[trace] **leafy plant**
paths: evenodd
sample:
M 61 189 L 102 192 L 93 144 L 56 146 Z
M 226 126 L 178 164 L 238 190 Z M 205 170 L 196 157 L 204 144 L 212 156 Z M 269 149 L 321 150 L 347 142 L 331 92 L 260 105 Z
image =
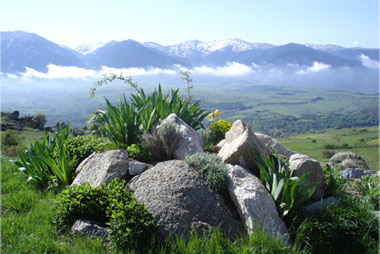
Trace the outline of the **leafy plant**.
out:
M 101 117 L 102 121 L 100 128 L 102 133 L 104 133 L 110 140 L 112 142 L 116 144 L 121 148 L 126 149 L 128 145 L 130 145 L 138 142 L 138 137 L 140 133 L 138 115 L 134 110 L 127 102 L 125 95 L 116 108 L 113 104 L 111 104 L 107 98 L 105 111 L 98 111 Z
M 153 160 L 152 155 L 142 144 L 138 143 L 139 144 L 132 144 L 132 145 L 127 147 L 128 155 L 130 157 L 136 160 L 143 162 L 149 162 Z
M 364 175 L 360 180 L 355 182 L 355 185 L 361 195 L 360 199 L 373 206 L 375 210 L 379 210 L 380 190 L 380 178 L 379 176 L 375 174 L 376 175 Z
M 255 148 L 254 151 L 257 161 L 257 165 L 260 170 L 260 179 L 263 183 L 275 201 L 278 211 L 281 217 L 285 216 L 291 211 L 301 206 L 314 192 L 316 186 L 320 183 L 316 182 L 307 184 L 305 183 L 311 172 L 307 173 L 300 177 L 293 176 L 293 170 L 289 168 L 289 162 L 283 163 L 278 155 L 276 157 L 272 155 L 264 159 Z
M 153 216 L 148 212 L 143 204 L 137 202 L 130 192 L 124 188 L 125 181 L 119 182 L 116 178 L 107 185 L 103 183 L 98 187 L 91 187 L 88 183 L 78 186 L 69 186 L 58 195 L 56 200 L 55 219 L 55 223 L 61 228 L 65 228 L 71 226 L 77 219 L 85 217 L 107 225 L 110 230 L 110 238 L 116 247 L 122 249 L 134 249 L 148 247 L 154 236 L 155 230 L 155 226 L 153 222 Z
M 101 151 L 103 148 L 103 144 L 101 139 L 100 138 L 96 138 L 93 136 L 79 136 L 75 137 L 70 137 L 64 141 L 63 147 L 67 160 L 70 162 L 76 161 L 76 165 L 80 164 L 80 163 L 94 152 Z M 58 148 L 57 146 L 56 152 L 59 153 Z
M 218 156 L 214 154 L 202 153 L 197 153 L 189 156 L 186 156 L 184 160 L 192 167 L 194 167 L 199 172 L 201 176 L 211 188 L 217 192 L 221 193 L 226 190 L 227 190 L 228 186 L 228 177 L 226 169 L 226 166 Z
M 42 143 L 37 141 L 33 144 L 29 145 L 26 151 L 20 151 L 20 161 L 12 161 L 18 166 L 20 170 L 28 176 L 28 182 L 31 181 L 35 183 L 39 188 L 44 189 L 47 187 L 52 179 L 56 178 L 61 186 L 69 185 L 72 181 L 73 169 L 76 161 L 69 162 L 66 157 L 64 151 L 64 143 L 68 138 L 70 134 L 70 122 L 64 130 L 60 125 L 60 134 L 55 134 L 51 136 L 45 132 L 45 135 Z M 56 149 L 58 150 L 58 154 L 56 154 Z
M 379 249 L 379 225 L 375 215 L 369 211 L 370 207 L 363 202 L 359 202 L 348 196 L 340 196 L 335 204 L 330 206 L 316 215 L 299 218 L 300 223 L 296 223 L 292 227 L 296 235 L 295 239 L 302 247 L 309 246 L 313 253 L 377 253 Z

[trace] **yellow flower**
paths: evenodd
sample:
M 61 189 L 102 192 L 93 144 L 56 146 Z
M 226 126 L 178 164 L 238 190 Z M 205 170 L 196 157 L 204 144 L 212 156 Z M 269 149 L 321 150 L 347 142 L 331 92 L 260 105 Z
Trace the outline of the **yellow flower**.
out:
M 220 111 L 218 109 L 215 111 L 215 115 L 219 116 L 220 115 Z
M 212 120 L 214 120 L 214 116 L 213 113 L 211 113 L 207 116 Z

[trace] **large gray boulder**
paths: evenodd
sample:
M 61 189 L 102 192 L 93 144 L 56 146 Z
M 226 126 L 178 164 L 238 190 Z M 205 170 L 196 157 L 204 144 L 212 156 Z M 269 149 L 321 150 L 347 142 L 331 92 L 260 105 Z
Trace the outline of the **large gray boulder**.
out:
M 171 235 L 174 237 L 181 235 L 187 235 L 192 229 L 197 229 L 201 232 L 209 232 L 213 227 L 218 226 L 224 231 L 236 236 L 240 234 L 243 230 L 242 225 L 231 217 L 231 214 L 220 196 L 209 189 L 197 171 L 189 166 L 186 162 L 178 160 L 172 160 L 159 163 L 150 169 L 135 177 L 127 184 L 127 188 L 132 191 L 138 202 L 143 202 L 146 206 L 149 212 L 155 216 L 155 222 L 158 226 L 157 233 L 158 238 L 162 240 Z
M 288 232 L 285 224 L 278 214 L 274 200 L 260 180 L 246 169 L 238 165 L 233 165 L 227 164 L 227 170 L 230 181 L 228 191 L 234 204 L 237 209 L 242 220 L 248 232 L 251 233 L 256 223 L 264 227 L 265 231 L 274 237 L 278 237 L 287 239 Z
M 317 201 L 323 199 L 325 192 L 325 182 L 323 170 L 318 161 L 315 160 L 308 156 L 300 154 L 295 154 L 290 157 L 289 162 L 290 169 L 294 169 L 293 176 L 297 176 L 300 177 L 309 172 L 311 172 L 308 178 L 305 182 L 306 185 L 312 182 L 320 182 L 316 187 L 314 194 L 310 198 L 311 201 Z
M 8 120 L 12 120 L 17 121 L 19 120 L 19 115 L 20 115 L 19 111 L 15 111 L 13 112 L 8 116 Z
M 356 168 L 369 169 L 369 168 L 364 159 L 352 152 L 346 151 L 342 151 L 344 152 L 339 152 L 335 154 L 330 158 L 329 162 L 330 166 L 335 166 L 335 168 L 339 170 L 343 169 L 352 168 Z
M 234 165 L 239 165 L 252 171 L 255 175 L 259 175 L 259 169 L 256 163 L 256 157 L 253 148 L 256 148 L 262 157 L 266 158 L 268 155 L 268 153 L 254 133 L 250 129 L 243 121 L 237 119 L 233 124 L 230 130 L 226 133 L 226 137 L 225 142 L 223 146 L 219 151 L 218 156 L 226 163 Z
M 120 180 L 124 179 L 128 172 L 129 165 L 128 156 L 128 152 L 124 150 L 111 150 L 98 154 L 94 153 L 80 164 L 75 172 L 79 172 L 73 181 L 72 185 L 79 185 L 87 181 L 92 187 L 98 187 L 103 183 L 107 184 L 116 178 Z
M 175 159 L 183 160 L 187 155 L 190 155 L 203 152 L 203 148 L 201 144 L 200 140 L 197 134 L 194 129 L 193 129 L 182 120 L 174 113 L 171 113 L 167 118 L 163 119 L 157 129 L 159 129 L 162 125 L 170 122 L 175 124 L 175 132 L 172 134 L 175 135 L 175 147 L 172 152 L 171 156 Z
M 365 170 L 360 168 L 348 168 L 338 172 L 346 179 L 359 179 L 363 176 L 365 175 Z
M 273 152 L 284 156 L 288 158 L 294 154 L 296 154 L 297 153 L 293 151 L 289 149 L 288 149 L 282 145 L 277 141 L 271 137 L 265 134 L 259 133 L 254 133 L 258 139 L 259 139 L 263 146 L 264 147 L 268 150 L 269 149 L 268 153 L 271 150 L 273 150 Z

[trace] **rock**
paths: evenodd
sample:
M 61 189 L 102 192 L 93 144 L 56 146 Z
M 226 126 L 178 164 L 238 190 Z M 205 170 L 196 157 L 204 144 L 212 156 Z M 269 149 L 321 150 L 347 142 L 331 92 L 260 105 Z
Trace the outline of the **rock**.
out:
M 352 152 L 346 151 L 342 152 L 339 152 L 332 156 L 329 161 L 330 166 L 333 167 L 335 166 L 338 170 L 349 168 L 358 168 L 369 169 L 364 159 Z
M 147 168 L 148 167 L 147 164 L 140 162 L 136 161 L 133 161 L 129 162 L 129 175 L 138 175 L 145 171 Z
M 259 179 L 247 170 L 238 165 L 227 165 L 227 170 L 230 181 L 228 189 L 229 194 L 238 211 L 241 218 L 249 234 L 252 230 L 255 224 L 259 224 L 263 226 L 266 232 L 274 237 L 278 236 L 287 238 L 288 231 L 283 220 L 279 217 L 274 200 Z
M 266 148 L 269 153 L 273 148 L 273 152 L 284 156 L 288 158 L 292 155 L 297 153 L 293 151 L 286 148 L 277 141 L 271 137 L 267 135 L 260 133 L 254 133 L 258 139 L 259 139 L 263 146 L 264 147 Z
M 269 155 L 266 150 L 263 146 L 259 140 L 255 135 L 243 121 L 237 119 L 233 124 L 230 130 L 226 134 L 225 143 L 217 155 L 225 162 L 234 165 L 239 165 L 252 171 L 255 175 L 259 175 L 259 169 L 256 163 L 256 157 L 254 153 L 253 147 L 255 147 L 261 155 L 261 156 L 265 158 Z
M 57 122 L 55 126 L 57 129 L 58 131 L 60 126 L 61 125 L 63 129 L 67 126 L 66 125 L 65 122 Z
M 364 175 L 373 175 L 379 173 L 377 171 L 373 170 L 365 170 L 364 173 Z
M 123 150 L 111 150 L 99 154 L 95 153 L 91 155 L 81 163 L 76 171 L 76 172 L 80 172 L 73 181 L 72 185 L 79 185 L 85 182 L 89 182 L 92 187 L 97 187 L 103 183 L 107 184 L 113 180 L 114 178 L 118 178 L 120 180 L 124 179 L 127 174 L 129 166 L 128 155 L 127 151 Z
M 33 123 L 34 123 L 36 128 L 40 130 L 44 130 L 44 126 L 45 124 L 41 119 L 33 117 Z
M 220 148 L 222 148 L 225 143 L 225 139 L 224 139 L 220 141 L 216 146 Z
M 98 237 L 107 240 L 109 239 L 109 230 L 106 228 L 101 226 L 95 222 L 87 220 L 79 219 L 80 220 L 76 220 L 71 229 L 71 234 L 74 235 L 78 235 L 86 236 L 90 237 L 94 239 Z
M 289 159 L 289 165 L 291 169 L 294 169 L 293 176 L 297 176 L 300 177 L 309 172 L 313 172 L 309 176 L 305 183 L 306 184 L 317 181 L 320 183 L 316 187 L 315 191 L 310 198 L 311 201 L 317 201 L 322 199 L 324 195 L 325 191 L 325 183 L 324 174 L 319 162 L 315 160 L 308 156 L 299 154 L 293 154 Z
M 20 115 L 19 111 L 15 111 L 13 112 L 8 116 L 8 120 L 12 120 L 17 121 L 19 120 L 19 115 Z
M 318 201 L 315 202 L 302 208 L 302 213 L 308 216 L 313 215 L 314 215 L 325 210 L 328 206 L 336 203 L 338 201 L 334 198 L 336 197 L 328 197 L 328 198 Z
M 175 237 L 182 235 L 188 235 L 191 230 L 197 229 L 201 232 L 209 232 L 213 226 L 220 226 L 221 230 L 236 236 L 243 232 L 243 228 L 241 224 L 232 218 L 230 213 L 223 200 L 219 195 L 210 190 L 196 170 L 188 166 L 186 162 L 178 160 L 172 160 L 159 163 L 150 169 L 135 177 L 127 184 L 127 188 L 132 191 L 138 202 L 143 202 L 146 206 L 149 212 L 155 216 L 155 222 L 157 226 L 157 236 L 161 241 L 171 235 Z
M 170 122 L 175 123 L 176 127 L 175 135 L 177 136 L 176 141 L 175 147 L 171 154 L 174 159 L 182 160 L 188 155 L 190 155 L 203 152 L 203 148 L 196 132 L 188 125 L 182 120 L 174 113 L 171 113 L 168 117 L 161 121 L 160 125 L 156 128 L 158 129 L 164 124 Z
M 360 179 L 364 174 L 365 176 L 365 170 L 360 168 L 348 168 L 338 172 L 343 175 L 345 179 Z

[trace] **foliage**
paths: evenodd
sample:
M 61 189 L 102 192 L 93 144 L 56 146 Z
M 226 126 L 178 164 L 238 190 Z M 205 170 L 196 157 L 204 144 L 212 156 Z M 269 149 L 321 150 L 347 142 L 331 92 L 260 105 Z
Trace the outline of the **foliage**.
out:
M 360 180 L 355 182 L 355 185 L 359 192 L 361 196 L 360 199 L 365 202 L 373 206 L 374 210 L 379 210 L 380 190 L 380 179 L 379 175 L 375 174 L 373 175 L 364 175 Z
M 43 125 L 45 125 L 47 121 L 46 115 L 43 113 L 39 112 L 34 115 L 34 119 L 35 119 L 40 123 Z
M 104 113 L 105 112 L 100 109 L 98 109 L 94 111 L 89 115 L 86 116 L 90 118 L 86 122 L 86 123 L 88 127 L 90 131 L 91 129 L 91 135 L 100 136 L 101 134 L 100 128 L 102 121 L 102 113 Z
M 20 137 L 18 136 L 17 135 L 15 131 L 11 130 L 7 130 L 1 140 L 1 147 L 2 153 L 8 156 L 16 156 L 17 153 L 22 149 Z
M 302 246 L 309 246 L 313 253 L 377 253 L 379 247 L 378 243 L 379 233 L 379 227 L 378 222 L 374 214 L 369 211 L 369 207 L 364 203 L 356 201 L 348 196 L 345 197 L 341 196 L 335 205 L 331 205 L 325 210 L 314 216 L 304 218 L 300 218 L 301 224 L 292 226 L 295 228 L 296 240 Z
M 52 136 L 46 133 L 41 144 L 37 140 L 34 144 L 30 144 L 25 152 L 23 151 L 20 152 L 20 161 L 12 161 L 18 166 L 20 170 L 28 176 L 28 181 L 34 182 L 40 189 L 44 189 L 49 186 L 49 182 L 55 178 L 62 187 L 70 184 L 72 180 L 74 165 L 76 161 L 69 162 L 65 156 L 64 147 L 64 143 L 68 138 L 70 134 L 70 122 L 64 130 L 60 125 L 60 134 L 55 134 Z M 58 150 L 58 154 L 56 154 L 56 149 Z
M 334 196 L 334 197 L 347 195 L 343 192 L 346 186 L 346 181 L 342 175 L 336 170 L 334 168 L 330 169 L 329 167 L 324 167 L 323 169 L 326 186 L 325 189 L 325 197 L 327 197 Z
M 142 137 L 143 141 L 143 145 L 151 152 L 153 156 L 157 161 L 161 161 L 168 160 L 173 158 L 173 152 L 176 147 L 178 142 L 179 136 L 176 132 L 176 124 L 172 122 L 165 122 L 158 127 L 151 130 L 153 131 L 144 133 Z
M 103 148 L 103 144 L 101 139 L 100 138 L 96 138 L 93 136 L 79 136 L 75 137 L 70 137 L 64 141 L 63 147 L 65 154 L 66 157 L 69 162 L 73 162 L 76 161 L 75 166 L 79 164 L 94 152 L 97 152 L 102 150 Z M 59 147 L 56 147 L 56 152 L 59 153 Z
M 189 156 L 186 156 L 184 160 L 192 167 L 194 167 L 199 172 L 201 176 L 211 188 L 217 192 L 221 193 L 226 190 L 227 190 L 228 186 L 228 177 L 226 169 L 226 166 L 218 156 L 214 154 L 202 153 L 197 153 Z
M 300 177 L 292 176 L 294 170 L 289 168 L 289 162 L 283 163 L 277 154 L 277 158 L 271 155 L 264 159 L 255 148 L 254 152 L 257 159 L 257 164 L 260 170 L 260 179 L 274 199 L 279 213 L 282 218 L 290 212 L 301 206 L 314 192 L 318 182 L 306 184 L 307 179 L 312 172 L 309 172 Z
M 107 185 L 103 183 L 98 187 L 91 187 L 88 183 L 78 186 L 69 186 L 56 198 L 55 222 L 59 227 L 64 228 L 71 225 L 78 219 L 83 217 L 90 218 L 96 221 L 103 222 L 109 227 L 111 240 L 117 248 L 124 249 L 133 249 L 149 247 L 154 236 L 155 230 L 155 226 L 153 222 L 153 216 L 148 212 L 143 204 L 138 203 L 131 193 L 124 188 L 124 181 L 119 182 L 116 178 Z
M 212 138 L 214 143 L 216 144 L 225 138 L 225 134 L 231 129 L 232 125 L 232 123 L 224 120 L 220 120 L 210 124 L 209 128 L 211 132 Z
M 125 95 L 116 108 L 113 104 L 111 104 L 107 98 L 105 111 L 98 111 L 101 117 L 102 121 L 100 128 L 101 132 L 107 136 L 110 140 L 121 148 L 126 149 L 128 145 L 130 145 L 138 142 L 138 137 L 140 133 L 138 118 L 138 114 L 127 102 Z
M 145 162 L 149 162 L 153 160 L 152 155 L 142 144 L 138 143 L 139 144 L 133 144 L 127 147 L 128 155 L 130 157 L 138 161 Z

